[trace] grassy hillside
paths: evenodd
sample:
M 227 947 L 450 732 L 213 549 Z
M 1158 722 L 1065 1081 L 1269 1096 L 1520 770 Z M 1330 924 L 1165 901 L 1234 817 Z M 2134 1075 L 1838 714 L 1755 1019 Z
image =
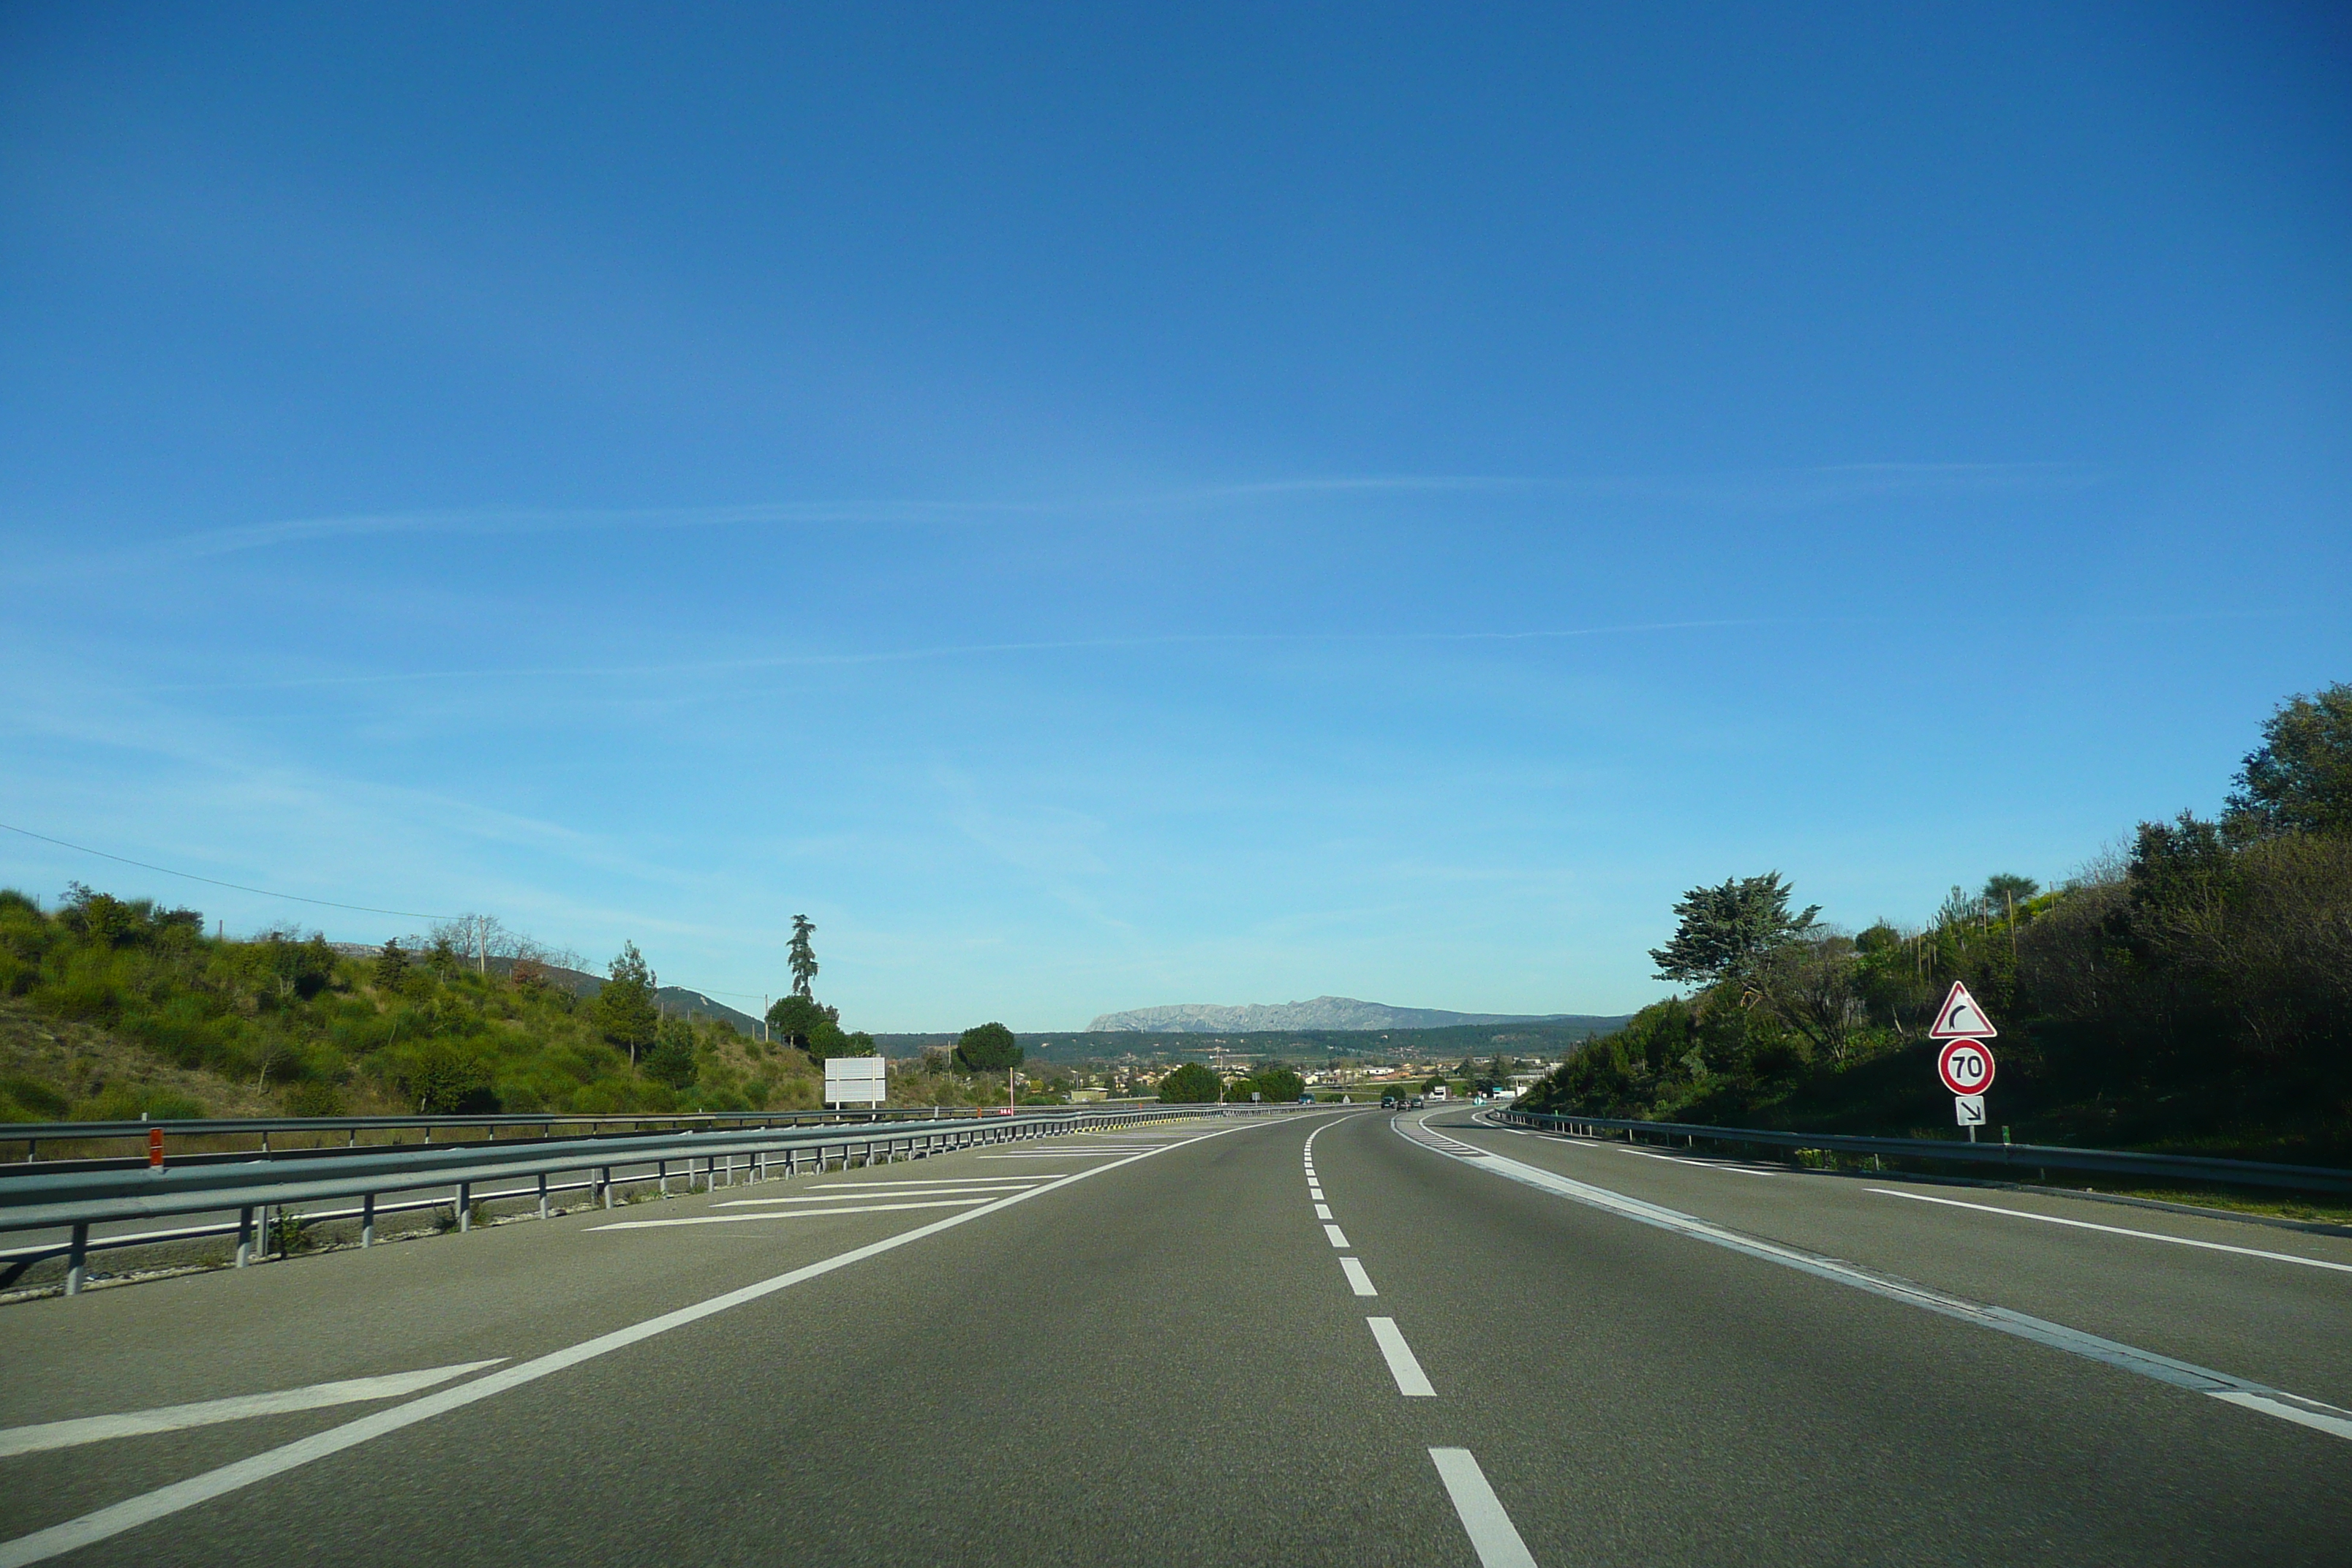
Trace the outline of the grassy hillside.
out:
M 20 999 L 0 999 L 0 1121 L 124 1120 L 269 1115 L 281 1111 L 278 1096 L 204 1070 L 176 1067 L 100 1027 L 45 1016 Z
M 79 890 L 62 910 L 47 914 L 21 894 L 0 890 L 0 1039 L 6 1044 L 0 1117 L 26 1120 L 110 1115 L 486 1110 L 600 1112 L 814 1108 L 822 1074 L 802 1051 L 768 1046 L 720 1021 L 667 1014 L 636 1061 L 601 1033 L 591 1006 L 526 963 L 483 976 L 447 952 L 395 967 L 336 952 L 322 941 L 277 932 L 246 942 L 206 938 L 200 915 Z

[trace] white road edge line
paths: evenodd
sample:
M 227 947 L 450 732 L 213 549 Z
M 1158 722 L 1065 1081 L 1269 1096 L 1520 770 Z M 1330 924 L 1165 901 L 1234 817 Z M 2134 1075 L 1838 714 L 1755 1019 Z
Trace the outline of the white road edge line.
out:
M 397 1397 L 501 1363 L 506 1358 L 495 1358 L 398 1373 L 325 1383 L 277 1392 L 196 1402 L 140 1411 L 56 1421 L 0 1430 L 0 1458 L 126 1436 L 165 1432 L 225 1422 Z
M 1360 1297 L 1375 1297 L 1379 1294 L 1363 1265 L 1357 1258 L 1348 1257 L 1339 1260 L 1355 1295 Z
M 766 1209 L 752 1213 L 700 1215 L 656 1220 L 619 1222 L 585 1227 L 584 1231 L 593 1233 L 823 1217 L 943 1208 L 968 1207 L 992 1203 L 988 1197 L 971 1197 L 893 1204 L 869 1205 L 832 1205 L 815 1208 Z
M 1366 1320 L 1402 1394 L 1410 1397 L 1434 1397 L 1435 1392 L 1393 1319 L 1386 1317 L 1370 1317 Z
M 1472 1454 L 1468 1449 L 1431 1447 L 1428 1451 L 1483 1568 L 1536 1568 L 1535 1562 Z
M 1249 1121 L 1126 1157 L 1047 1186 L 1028 1188 L 983 1207 L 966 1210 L 488 1374 L 457 1387 L 434 1393 L 0 1544 L 0 1568 L 21 1568 L 89 1545 L 444 1414 L 813 1279 L 1123 1166 L 1201 1141 L 1279 1122 Z
M 909 1189 L 949 1187 L 1008 1187 L 1024 1184 L 1041 1184 L 1066 1179 L 1058 1173 L 1041 1173 L 1031 1178 L 1015 1176 L 949 1178 L 927 1180 L 828 1181 L 810 1190 L 825 1191 L 854 1188 L 879 1188 Z
M 1777 1175 L 1780 1173 L 1756 1170 L 1720 1162 L 1676 1156 L 1643 1150 L 1617 1147 L 1617 1152 L 1712 1171 L 1761 1176 Z
M 2008 1334 L 2318 1430 L 2352 1440 L 2352 1411 L 2000 1307 L 1979 1303 L 1844 1262 L 1731 1230 L 1691 1215 L 1495 1154 L 1475 1162 L 1456 1156 L 1405 1131 L 1399 1118 L 1390 1125 L 1405 1141 L 1474 1167 L 1630 1219 L 1971 1324 Z
M 2066 1226 L 2352 1274 L 2352 1265 L 2267 1250 L 2224 1244 L 2019 1210 L 1996 1205 L 1977 1204 L 1892 1189 L 1870 1188 L 1871 1193 L 1935 1205 L 1971 1210 Z
M 940 1188 L 919 1189 L 898 1194 L 871 1190 L 829 1194 L 811 1194 L 803 1195 L 723 1200 L 710 1206 L 720 1208 L 784 1205 L 835 1205 L 846 1204 L 873 1203 L 901 1195 L 909 1200 L 944 1199 L 971 1196 L 998 1197 L 1016 1189 L 1000 1186 L 950 1186 Z

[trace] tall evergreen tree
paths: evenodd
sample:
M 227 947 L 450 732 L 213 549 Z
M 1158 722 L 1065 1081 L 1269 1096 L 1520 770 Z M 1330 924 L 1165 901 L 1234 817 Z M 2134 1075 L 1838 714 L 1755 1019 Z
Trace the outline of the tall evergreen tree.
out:
M 1763 957 L 1788 943 L 1811 934 L 1821 906 L 1792 915 L 1788 907 L 1790 888 L 1773 871 L 1759 877 L 1727 879 L 1722 886 L 1693 889 L 1674 907 L 1680 922 L 1675 938 L 1665 946 L 1649 952 L 1658 965 L 1657 979 L 1709 985 L 1722 980 L 1745 978 Z
M 640 1051 L 655 1039 L 659 1021 L 654 977 L 634 942 L 628 942 L 609 965 L 609 978 L 595 998 L 594 1016 L 606 1038 L 627 1050 L 632 1065 L 636 1065 Z
M 813 996 L 812 984 L 820 966 L 814 953 L 811 939 L 815 928 L 807 916 L 799 913 L 793 917 L 793 933 L 789 945 L 789 965 L 792 973 L 793 994 L 805 998 Z

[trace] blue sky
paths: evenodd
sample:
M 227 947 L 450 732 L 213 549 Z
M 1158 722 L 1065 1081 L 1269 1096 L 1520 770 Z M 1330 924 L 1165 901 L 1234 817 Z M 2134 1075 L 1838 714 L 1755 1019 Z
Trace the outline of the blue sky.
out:
M 2352 25 L 2330 6 L 895 7 L 12 7 L 0 16 L 0 821 L 119 855 L 295 895 L 407 911 L 482 911 L 598 961 L 634 938 L 665 979 L 740 997 L 779 987 L 790 915 L 817 921 L 821 994 L 856 1027 L 1065 1029 L 1127 1006 L 1344 995 L 1476 1011 L 1621 1011 L 1664 994 L 1646 958 L 1690 885 L 1776 868 L 1843 923 L 1914 918 L 1995 869 L 2059 879 L 2147 816 L 2212 807 L 2275 701 L 2352 676 Z M 372 942 L 422 922 L 230 893 L 0 833 L 0 880 L 52 897 L 69 880 L 197 905 L 237 931 L 283 921 Z

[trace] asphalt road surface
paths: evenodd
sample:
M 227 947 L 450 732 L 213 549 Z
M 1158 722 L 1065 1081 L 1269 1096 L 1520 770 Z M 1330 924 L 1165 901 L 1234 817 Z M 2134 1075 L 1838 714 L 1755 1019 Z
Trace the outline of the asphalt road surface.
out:
M 1669 1564 L 2352 1563 L 2352 1239 L 1992 1189 L 1807 1173 L 1482 1128 L 1458 1110 L 1215 1120 L 983 1150 L 0 1308 L 0 1563 L 502 1563 Z

